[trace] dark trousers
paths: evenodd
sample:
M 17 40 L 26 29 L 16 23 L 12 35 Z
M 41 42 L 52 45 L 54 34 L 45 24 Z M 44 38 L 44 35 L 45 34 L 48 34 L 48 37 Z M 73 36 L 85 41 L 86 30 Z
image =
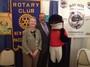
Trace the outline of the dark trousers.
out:
M 46 53 L 40 53 L 38 61 L 37 67 L 46 67 L 48 58 L 48 52 L 44 52 Z

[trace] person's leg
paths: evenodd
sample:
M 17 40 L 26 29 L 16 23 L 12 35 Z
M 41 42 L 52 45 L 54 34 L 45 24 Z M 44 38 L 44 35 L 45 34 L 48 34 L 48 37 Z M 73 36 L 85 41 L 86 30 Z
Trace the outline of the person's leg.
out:
M 55 47 L 50 47 L 50 51 L 49 60 L 49 67 L 57 67 L 56 58 L 56 56 Z
M 62 57 L 62 47 L 60 46 L 61 47 L 57 47 L 56 52 L 57 59 L 57 63 L 59 63 L 61 61 Z
M 39 59 L 39 54 L 34 58 L 33 59 L 33 67 L 37 67 L 38 57 Z
M 46 67 L 48 55 L 48 52 L 44 53 L 40 53 L 38 61 L 37 67 Z
M 56 61 L 56 55 L 55 48 L 54 47 L 50 47 L 50 58 L 53 63 L 57 62 Z
M 57 62 L 53 63 L 50 58 L 49 59 L 49 63 L 48 67 L 57 67 L 57 63 L 55 63 Z
M 42 60 L 43 56 L 42 58 L 42 53 L 40 53 L 39 56 L 38 60 L 37 67 L 41 67 Z
M 23 67 L 32 67 L 32 57 L 28 54 L 29 55 L 23 54 Z
M 43 64 L 43 67 L 46 67 L 47 66 L 48 58 L 48 52 L 47 52 L 45 53 L 44 54 L 43 59 L 42 62 L 43 60 L 41 67 Z

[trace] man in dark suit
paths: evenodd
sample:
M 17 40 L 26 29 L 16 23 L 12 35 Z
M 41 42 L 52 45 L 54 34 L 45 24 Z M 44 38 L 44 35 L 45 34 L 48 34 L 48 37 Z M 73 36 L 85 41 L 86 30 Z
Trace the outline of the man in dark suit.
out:
M 38 19 L 37 26 L 36 27 L 40 30 L 42 38 L 42 49 L 40 53 L 40 55 L 38 61 L 37 67 L 46 67 L 47 63 L 48 56 L 49 54 L 48 49 L 49 51 L 49 31 L 48 26 L 46 22 L 46 15 L 44 13 L 40 13 L 38 17 L 40 17 Z

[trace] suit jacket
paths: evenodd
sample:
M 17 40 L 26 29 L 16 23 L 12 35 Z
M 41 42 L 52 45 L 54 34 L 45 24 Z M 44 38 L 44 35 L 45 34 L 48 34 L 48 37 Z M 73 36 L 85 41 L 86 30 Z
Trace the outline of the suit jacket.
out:
M 35 49 L 37 49 L 41 50 L 42 41 L 41 36 L 41 34 L 39 30 L 37 28 L 35 34 L 36 34 L 36 38 L 33 36 L 29 30 L 28 28 L 26 31 L 25 29 L 23 33 L 22 42 L 23 52 L 27 54 L 31 52 L 35 51 Z
M 49 49 L 49 33 L 48 35 L 48 36 L 47 36 L 42 27 L 40 23 L 41 22 L 37 22 L 36 28 L 38 28 L 40 30 L 42 39 L 42 48 L 41 53 L 44 53 L 48 51 Z M 48 25 L 47 23 L 47 26 L 49 29 Z

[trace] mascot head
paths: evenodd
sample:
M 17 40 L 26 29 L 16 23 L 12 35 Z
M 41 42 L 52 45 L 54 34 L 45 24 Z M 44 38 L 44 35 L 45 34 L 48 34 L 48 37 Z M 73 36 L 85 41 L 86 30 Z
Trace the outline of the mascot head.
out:
M 49 20 L 49 24 L 50 24 L 52 29 L 61 29 L 63 25 L 63 21 L 62 16 L 61 16 L 57 14 L 54 14 L 50 16 Z

